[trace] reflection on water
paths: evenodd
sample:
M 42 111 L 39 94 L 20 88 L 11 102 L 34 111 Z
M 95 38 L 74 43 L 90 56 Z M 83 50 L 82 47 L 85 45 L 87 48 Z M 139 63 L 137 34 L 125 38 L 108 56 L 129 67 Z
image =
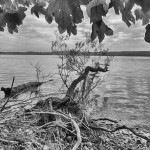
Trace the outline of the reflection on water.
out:
M 137 123 L 135 122 L 146 124 L 150 124 L 150 68 L 149 66 L 150 62 L 150 58 L 138 57 L 116 57 L 111 64 L 109 75 L 106 79 L 102 84 L 98 86 L 97 91 L 98 94 L 101 93 L 101 97 L 108 97 L 107 103 L 103 102 L 109 107 L 109 112 L 106 114 L 110 117 L 114 117 L 128 121 L 132 123 Z M 15 84 L 19 84 L 35 80 L 36 75 L 35 70 L 31 64 L 35 65 L 38 61 L 41 65 L 41 67 L 45 75 L 49 73 L 53 74 L 57 72 L 57 64 L 59 60 L 57 56 L 6 56 L 0 55 L 0 86 L 10 86 L 13 76 L 16 76 Z M 45 92 L 46 91 L 54 90 L 55 89 L 50 87 L 52 83 L 48 83 L 43 86 Z M 3 96 L 1 91 L 0 93 L 0 98 Z

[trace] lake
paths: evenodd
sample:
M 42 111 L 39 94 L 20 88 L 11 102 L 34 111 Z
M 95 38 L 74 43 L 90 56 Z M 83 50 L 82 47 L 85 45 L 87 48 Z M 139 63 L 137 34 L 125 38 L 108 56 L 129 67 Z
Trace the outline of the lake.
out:
M 99 103 L 103 103 L 102 102 L 103 97 L 108 97 L 106 117 L 108 116 L 112 118 L 119 119 L 123 120 L 125 123 L 138 124 L 145 124 L 150 125 L 150 57 L 116 57 L 111 63 L 110 70 L 107 74 L 105 80 L 102 84 L 99 84 L 96 90 L 101 96 L 99 99 Z M 41 56 L 37 55 L 33 56 L 25 55 L 0 55 L 0 86 L 9 87 L 11 84 L 13 76 L 15 76 L 15 85 L 25 83 L 31 81 L 35 81 L 36 77 L 36 72 L 33 66 L 39 63 L 42 71 L 45 76 L 50 74 L 54 80 L 54 82 L 44 84 L 42 88 L 45 93 L 58 89 L 59 85 L 58 79 L 54 75 L 58 73 L 57 70 L 57 65 L 59 61 L 58 56 Z M 3 97 L 3 92 L 0 92 L 0 99 L 4 98 Z M 45 78 L 45 80 L 49 78 Z

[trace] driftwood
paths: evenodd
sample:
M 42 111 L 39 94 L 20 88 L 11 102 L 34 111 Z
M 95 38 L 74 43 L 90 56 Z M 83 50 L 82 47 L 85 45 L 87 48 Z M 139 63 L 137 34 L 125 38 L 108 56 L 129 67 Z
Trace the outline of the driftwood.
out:
M 30 82 L 23 84 L 17 86 L 12 88 L 13 89 L 9 88 L 6 88 L 2 87 L 1 90 L 2 91 L 5 93 L 5 97 L 16 97 L 21 94 L 23 93 L 30 92 L 31 92 L 31 94 L 34 92 L 36 92 L 38 87 L 47 82 L 50 81 L 54 81 L 52 80 L 48 80 L 48 81 L 42 82 Z

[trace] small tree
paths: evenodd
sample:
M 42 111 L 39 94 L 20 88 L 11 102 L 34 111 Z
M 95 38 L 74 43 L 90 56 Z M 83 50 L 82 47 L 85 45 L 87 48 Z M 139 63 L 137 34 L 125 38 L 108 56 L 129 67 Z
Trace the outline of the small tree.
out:
M 94 68 L 99 68 L 103 67 L 107 70 L 108 65 L 109 66 L 110 62 L 112 59 L 112 57 L 108 57 L 107 54 L 108 49 L 106 50 L 105 50 L 101 48 L 101 44 L 98 44 L 98 41 L 92 42 L 91 42 L 89 34 L 86 35 L 86 40 L 84 41 L 79 42 L 75 43 L 75 48 L 70 49 L 64 41 L 69 40 L 69 36 L 64 36 L 57 34 L 56 37 L 56 41 L 53 42 L 51 47 L 52 51 L 53 51 L 58 54 L 59 58 L 61 59 L 61 63 L 58 66 L 58 68 L 59 74 L 63 82 L 62 88 L 63 87 L 65 87 L 65 90 L 69 90 L 69 88 L 71 85 L 74 79 L 81 76 L 84 72 L 87 65 L 88 65 Z M 93 71 L 85 76 L 83 80 L 77 84 L 74 90 L 72 97 L 76 102 L 83 103 L 84 108 L 86 103 L 87 104 L 91 102 L 89 101 L 93 98 L 94 90 L 98 84 L 99 84 L 104 81 L 103 80 L 101 73 L 98 71 Z M 91 49 L 98 54 L 96 57 L 94 55 L 92 59 L 90 56 L 90 52 L 89 52 Z

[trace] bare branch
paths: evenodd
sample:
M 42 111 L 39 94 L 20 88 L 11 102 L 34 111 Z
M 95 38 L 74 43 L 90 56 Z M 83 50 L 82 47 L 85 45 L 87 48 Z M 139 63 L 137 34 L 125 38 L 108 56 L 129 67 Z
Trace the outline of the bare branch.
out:
M 10 144 L 18 144 L 20 142 L 15 141 L 11 141 L 0 138 L 0 142 L 2 142 Z
M 99 127 L 95 127 L 90 125 L 89 127 L 94 130 L 102 130 L 103 131 L 112 133 L 118 131 L 119 130 L 126 129 L 133 133 L 135 135 L 141 138 L 147 140 L 145 141 L 150 142 L 150 139 L 147 137 L 138 133 L 131 128 L 130 128 L 126 126 L 125 125 L 116 127 L 114 130 L 110 130 L 103 128 Z
M 89 72 L 107 72 L 108 70 L 108 68 L 107 67 L 103 68 L 99 67 L 98 68 L 94 68 L 89 66 L 88 65 L 85 69 L 84 73 L 79 76 L 78 78 L 73 81 L 68 89 L 67 94 L 66 92 L 66 96 L 72 97 L 73 94 L 76 87 L 78 83 L 85 79 Z

